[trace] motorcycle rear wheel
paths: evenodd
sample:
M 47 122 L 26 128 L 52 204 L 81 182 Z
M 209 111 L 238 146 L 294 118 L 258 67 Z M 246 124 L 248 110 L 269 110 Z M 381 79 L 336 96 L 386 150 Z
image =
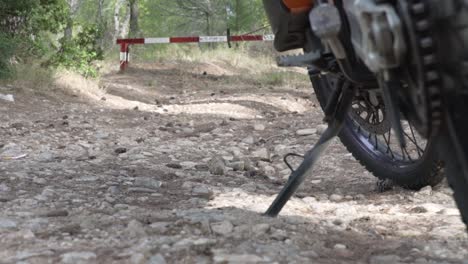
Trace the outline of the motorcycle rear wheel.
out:
M 408 189 L 418 190 L 428 185 L 434 186 L 441 182 L 443 178 L 441 164 L 436 154 L 434 140 L 429 138 L 423 149 L 419 147 L 416 142 L 417 156 L 412 158 L 408 151 L 402 150 L 400 155 L 389 150 L 391 143 L 391 131 L 389 126 L 384 126 L 381 124 L 375 129 L 381 132 L 370 132 L 363 125 L 363 121 L 358 119 L 360 117 L 350 112 L 347 117 L 343 129 L 339 135 L 340 140 L 350 153 L 368 170 L 381 180 L 390 180 L 395 184 Z M 337 77 L 330 74 L 315 74 L 311 73 L 310 78 L 318 100 L 323 110 L 332 91 Z M 408 133 L 413 135 L 415 141 L 416 139 L 415 134 L 411 126 L 408 126 L 412 129 Z M 388 140 L 385 136 L 385 129 L 389 129 L 387 134 Z M 384 135 L 382 140 L 382 136 L 376 137 L 381 133 Z M 409 141 L 413 141 L 408 134 Z

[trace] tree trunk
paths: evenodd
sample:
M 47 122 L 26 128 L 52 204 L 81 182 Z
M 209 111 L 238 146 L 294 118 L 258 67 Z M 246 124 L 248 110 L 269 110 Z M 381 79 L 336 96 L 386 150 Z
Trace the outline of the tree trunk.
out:
M 70 16 L 67 22 L 66 27 L 64 31 L 64 36 L 65 40 L 69 41 L 72 39 L 73 35 L 73 33 L 74 19 L 80 7 L 81 1 L 79 0 L 67 0 L 67 3 L 69 7 L 70 12 Z
M 206 20 L 206 36 L 211 36 L 211 14 L 209 12 L 205 12 Z M 213 48 L 213 43 L 208 43 L 208 46 L 211 48 Z
M 67 22 L 66 26 L 64 30 L 64 38 L 67 42 L 72 40 L 73 34 L 73 19 L 71 18 L 69 18 Z
M 114 32 L 113 37 L 114 43 L 116 39 L 120 37 L 121 30 L 120 15 L 120 10 L 126 0 L 117 0 L 115 4 L 114 11 Z
M 97 40 L 96 38 L 96 46 L 103 50 L 104 46 L 104 33 L 106 29 L 103 13 L 104 0 L 98 0 L 98 3 L 96 17 L 96 24 L 100 34 L 99 35 Z
M 130 37 L 138 37 L 140 36 L 139 23 L 139 19 L 138 21 L 139 15 L 139 5 L 138 0 L 129 0 L 130 4 L 130 31 L 129 33 Z
M 211 35 L 211 18 L 209 13 L 207 12 L 205 13 L 206 21 L 206 35 L 209 36 Z
M 66 26 L 64 30 L 64 38 L 66 41 L 70 41 L 72 39 L 73 35 L 73 22 L 74 16 L 78 8 L 78 1 L 76 0 L 67 0 L 67 3 L 69 8 L 70 16 L 68 19 Z
M 98 0 L 97 6 L 96 21 L 96 22 L 100 24 L 102 23 L 104 19 L 103 18 L 103 12 L 104 0 Z
M 236 5 L 235 9 L 236 7 L 235 14 L 235 26 L 236 34 L 239 34 L 240 30 L 240 0 L 236 0 Z
M 124 20 L 121 26 L 120 36 L 123 37 L 129 37 L 129 27 L 131 16 L 130 12 L 127 12 Z

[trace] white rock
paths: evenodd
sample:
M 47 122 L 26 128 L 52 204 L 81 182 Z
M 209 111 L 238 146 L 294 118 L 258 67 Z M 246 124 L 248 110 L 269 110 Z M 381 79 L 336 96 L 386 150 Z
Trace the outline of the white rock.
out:
M 428 260 L 424 258 L 419 258 L 417 259 L 416 259 L 414 263 L 417 264 L 429 264 Z
M 0 193 L 3 192 L 8 192 L 12 189 L 5 184 L 6 183 L 1 183 L 3 184 L 0 184 Z
M 246 254 L 242 255 L 215 255 L 213 261 L 214 259 L 214 263 L 224 263 L 233 264 L 256 263 L 263 262 L 263 259 L 258 256 L 249 254 Z
M 319 256 L 315 251 L 311 250 L 308 251 L 302 252 L 301 251 L 300 255 L 305 257 L 312 258 L 317 258 Z
M 263 159 L 265 160 L 269 160 L 270 158 L 270 156 L 268 150 L 265 148 L 261 148 L 257 150 L 252 152 L 252 157 L 257 158 Z
M 14 143 L 9 143 L 5 145 L 1 150 L 0 158 L 5 159 L 15 159 L 16 157 L 20 157 L 24 155 L 23 149 L 21 146 Z
M 128 235 L 132 237 L 138 237 L 146 235 L 146 232 L 142 223 L 136 220 L 131 220 L 128 224 L 126 230 Z
M 132 255 L 130 259 L 130 263 L 135 264 L 139 264 L 144 263 L 145 257 L 145 255 L 141 253 L 138 252 L 133 254 Z
M 298 136 L 302 136 L 313 135 L 317 133 L 317 129 L 313 128 L 309 128 L 311 129 L 301 129 L 297 131 L 296 132 L 296 133 Z
M 171 224 L 172 223 L 166 222 L 155 222 L 150 225 L 151 230 L 158 233 L 164 233 L 168 231 Z
M 245 169 L 245 162 L 243 161 L 237 161 L 235 162 L 229 163 L 227 166 L 231 168 L 235 171 L 244 171 Z
M 288 235 L 286 231 L 285 230 L 277 229 L 272 232 L 271 237 L 272 238 L 279 241 L 283 241 L 287 239 L 288 237 Z
M 322 135 L 328 127 L 328 126 L 324 124 L 321 124 L 317 126 L 316 129 L 316 134 L 318 135 Z
M 87 159 L 88 155 L 88 153 L 87 149 L 80 145 L 68 145 L 63 152 L 63 156 L 64 156 L 69 159 L 80 160 Z
M 263 167 L 263 169 L 266 175 L 268 176 L 272 176 L 276 175 L 276 169 L 274 167 L 270 166 L 267 166 Z
M 6 101 L 11 102 L 15 102 L 14 96 L 11 94 L 0 94 L 0 99 Z
M 231 233 L 232 233 L 234 227 L 232 223 L 229 221 L 224 221 L 222 222 L 212 223 L 211 226 L 212 231 L 217 234 L 222 235 L 227 235 Z
M 152 189 L 158 189 L 162 186 L 162 182 L 149 177 L 137 177 L 134 184 L 135 186 L 144 187 Z
M 339 202 L 343 200 L 343 196 L 338 194 L 333 194 L 329 197 L 330 201 L 336 202 Z
M 195 239 L 189 238 L 185 238 L 181 240 L 180 240 L 173 245 L 176 248 L 198 247 L 201 248 L 210 247 L 216 244 L 216 240 L 212 239 L 204 238 Z
M 0 229 L 13 229 L 17 227 L 17 223 L 14 221 L 10 219 L 4 218 L 0 218 Z
M 95 136 L 98 139 L 105 140 L 103 139 L 108 139 L 109 137 L 109 133 L 104 132 L 100 131 L 98 131 Z
M 44 218 L 35 218 L 30 220 L 24 225 L 33 232 L 39 232 L 42 230 L 46 229 L 49 223 L 48 219 Z
M 194 133 L 195 130 L 192 128 L 183 128 L 182 131 L 183 133 L 190 134 Z
M 237 147 L 232 147 L 228 150 L 230 150 L 234 156 L 235 157 L 239 159 L 241 159 L 243 157 L 243 153 L 241 149 Z
M 459 209 L 455 208 L 445 208 L 440 211 L 440 212 L 445 215 L 450 216 L 460 216 L 460 212 Z
M 198 185 L 194 187 L 193 187 L 192 191 L 192 195 L 204 198 L 209 199 L 213 196 L 213 192 L 207 187 L 203 185 Z
M 277 153 L 282 153 L 284 152 L 289 148 L 285 145 L 276 145 L 274 148 L 274 152 Z
M 347 246 L 343 244 L 335 244 L 334 247 L 335 250 L 343 250 L 347 249 Z
M 108 188 L 108 192 L 112 195 L 117 195 L 121 193 L 122 191 L 120 187 L 118 186 L 111 186 Z
M 93 252 L 70 252 L 62 255 L 61 258 L 62 263 L 78 264 L 85 263 L 89 263 L 93 261 L 97 258 L 96 254 Z
M 436 226 L 438 227 L 434 227 L 430 232 L 429 230 L 429 234 L 435 237 L 439 237 L 443 238 L 448 239 L 455 237 L 459 235 L 463 235 L 466 231 L 462 231 L 459 229 L 452 226 Z
M 196 164 L 198 163 L 188 161 L 184 161 L 186 162 L 181 162 L 180 165 L 185 168 L 190 169 L 196 168 L 194 167 L 199 164 Z
M 234 156 L 230 155 L 223 155 L 222 158 L 224 161 L 233 161 L 234 160 Z
M 167 263 L 164 257 L 160 254 L 156 254 L 156 255 L 151 256 L 148 261 L 147 263 L 150 264 L 165 264 Z
M 224 159 L 220 157 L 214 157 L 208 161 L 207 165 L 211 174 L 216 175 L 224 175 L 225 173 L 226 168 Z
M 358 196 L 357 194 L 355 198 L 358 200 L 365 200 L 366 198 L 366 196 L 362 194 L 358 194 Z
M 43 151 L 37 155 L 36 159 L 41 162 L 50 162 L 54 161 L 55 157 L 55 156 L 52 152 L 48 151 Z
M 384 255 L 380 256 L 375 256 L 371 257 L 369 263 L 372 264 L 400 264 L 400 257 L 395 255 Z
M 241 141 L 244 143 L 249 144 L 251 145 L 255 143 L 255 140 L 253 136 L 249 136 L 245 138 Z
M 47 184 L 47 180 L 43 178 L 35 177 L 34 176 L 33 181 L 34 183 L 38 184 L 43 185 Z
M 417 191 L 417 195 L 425 196 L 429 196 L 432 195 L 432 188 L 431 186 L 427 186 L 423 188 L 418 192 Z
M 266 233 L 269 232 L 269 231 L 271 227 L 269 224 L 263 223 L 261 224 L 257 224 L 252 227 L 252 231 L 258 235 L 261 235 Z
M 301 200 L 304 202 L 308 204 L 316 203 L 317 201 L 318 200 L 314 197 L 305 197 Z
M 445 208 L 444 206 L 440 204 L 430 203 L 426 203 L 422 205 L 427 211 L 428 212 L 432 213 L 436 213 L 441 212 Z
M 259 131 L 264 131 L 266 129 L 265 125 L 261 124 L 255 124 L 254 126 L 254 130 Z

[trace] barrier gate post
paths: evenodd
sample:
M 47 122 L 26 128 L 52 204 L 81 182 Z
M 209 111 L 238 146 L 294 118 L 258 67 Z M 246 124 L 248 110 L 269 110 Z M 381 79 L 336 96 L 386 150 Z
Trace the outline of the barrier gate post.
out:
M 129 47 L 130 45 L 126 43 L 121 43 L 120 58 L 120 70 L 121 72 L 125 71 L 128 66 L 129 62 Z

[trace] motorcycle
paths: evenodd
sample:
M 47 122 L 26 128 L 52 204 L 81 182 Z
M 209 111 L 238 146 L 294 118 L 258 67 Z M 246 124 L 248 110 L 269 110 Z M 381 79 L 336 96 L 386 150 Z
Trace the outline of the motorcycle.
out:
M 279 52 L 302 48 L 304 54 L 278 57 L 278 65 L 307 67 L 314 91 L 323 110 L 328 127 L 314 147 L 306 153 L 300 166 L 292 172 L 288 181 L 266 213 L 270 216 L 277 216 L 311 170 L 332 139 L 336 136 L 361 164 L 381 180 L 390 181 L 403 187 L 416 190 L 428 185 L 436 186 L 443 178 L 445 172 L 463 219 L 467 224 L 468 216 L 468 137 L 468 87 L 468 51 L 465 47 L 468 42 L 468 2 L 461 0 L 320 0 L 262 0 L 275 36 L 274 45 Z

